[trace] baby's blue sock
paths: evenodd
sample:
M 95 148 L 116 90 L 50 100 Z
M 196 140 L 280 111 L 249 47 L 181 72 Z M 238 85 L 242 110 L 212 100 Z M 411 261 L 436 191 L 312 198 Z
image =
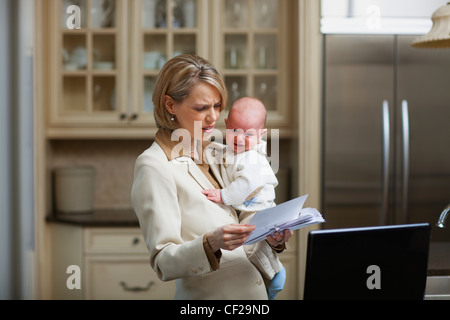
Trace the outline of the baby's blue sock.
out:
M 282 267 L 282 269 L 276 274 L 275 275 L 271 281 L 269 286 L 267 290 L 269 300 L 274 300 L 276 297 L 277 293 L 283 289 L 285 283 L 286 277 L 286 271 L 284 267 Z

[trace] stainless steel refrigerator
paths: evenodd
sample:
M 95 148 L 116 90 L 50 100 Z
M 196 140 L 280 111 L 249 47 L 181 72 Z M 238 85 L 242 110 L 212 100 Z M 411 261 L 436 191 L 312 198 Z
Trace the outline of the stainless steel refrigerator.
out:
M 423 222 L 429 222 L 432 226 L 432 241 L 450 241 L 450 232 L 434 227 L 440 214 L 450 201 L 450 49 L 437 50 L 417 49 L 410 46 L 415 36 L 395 35 L 338 35 L 328 34 L 323 37 L 324 52 L 323 123 L 323 213 L 326 219 L 325 228 L 335 228 Z

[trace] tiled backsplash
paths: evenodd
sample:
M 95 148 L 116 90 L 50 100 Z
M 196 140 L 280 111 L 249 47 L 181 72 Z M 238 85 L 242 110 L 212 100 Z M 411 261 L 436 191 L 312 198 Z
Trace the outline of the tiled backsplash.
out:
M 85 165 L 94 167 L 95 171 L 95 187 L 94 208 L 99 209 L 118 209 L 131 208 L 131 189 L 133 181 L 133 172 L 136 159 L 139 155 L 151 145 L 152 141 L 142 140 L 54 140 L 50 142 L 50 168 L 54 168 L 66 166 L 72 166 Z
M 153 141 L 148 140 L 49 140 L 48 167 L 51 172 L 55 168 L 67 166 L 92 166 L 95 170 L 95 184 L 94 209 L 131 209 L 131 190 L 133 179 L 134 164 L 138 156 L 150 146 Z M 280 171 L 277 175 L 280 184 L 277 188 L 277 202 L 289 200 L 289 172 L 285 169 Z M 289 160 L 288 141 L 281 141 L 280 146 L 280 169 L 288 167 Z M 49 193 L 53 198 L 53 192 Z M 52 201 L 51 197 L 48 201 Z

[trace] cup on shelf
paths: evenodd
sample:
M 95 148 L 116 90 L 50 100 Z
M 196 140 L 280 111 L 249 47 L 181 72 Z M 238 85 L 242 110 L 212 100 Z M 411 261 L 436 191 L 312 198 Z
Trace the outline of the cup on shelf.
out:
M 73 49 L 70 55 L 70 64 L 74 64 L 78 66 L 78 69 L 83 69 L 86 67 L 87 63 L 87 52 L 85 48 L 81 46 L 78 46 L 74 49 Z

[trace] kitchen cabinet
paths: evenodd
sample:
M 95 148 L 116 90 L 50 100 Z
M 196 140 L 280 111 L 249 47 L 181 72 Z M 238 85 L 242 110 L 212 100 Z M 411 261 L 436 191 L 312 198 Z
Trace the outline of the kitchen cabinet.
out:
M 54 275 L 52 282 L 53 290 L 53 299 L 124 300 L 128 299 L 135 300 L 141 299 L 148 300 L 172 300 L 175 293 L 175 281 L 161 282 L 150 266 L 149 255 L 140 228 L 127 225 L 119 226 L 117 220 L 114 226 L 107 227 L 96 221 L 98 219 L 107 221 L 109 217 L 97 213 L 90 217 L 57 217 L 51 219 L 53 228 L 53 264 L 52 268 Z M 279 256 L 286 270 L 288 279 L 296 279 L 296 244 L 295 237 L 288 244 L 288 249 Z M 284 288 L 277 296 L 277 300 L 295 299 L 297 290 L 295 281 L 287 281 Z M 67 282 L 75 283 L 72 277 L 76 273 L 67 272 L 69 266 L 79 266 L 81 288 L 68 288 Z
M 206 54 L 200 35 L 200 29 L 205 23 L 199 11 L 205 4 L 204 0 L 177 1 L 173 0 L 151 0 L 135 1 L 113 0 L 109 1 L 95 0 L 76 1 L 67 0 L 51 2 L 51 26 L 52 57 L 50 65 L 52 84 L 50 89 L 51 99 L 49 110 L 49 130 L 57 126 L 70 127 L 102 127 L 155 126 L 152 111 L 151 93 L 159 69 L 169 57 L 182 53 L 196 53 L 200 55 Z M 71 11 L 71 5 L 76 5 L 81 9 L 79 28 L 74 27 L 70 24 L 76 11 Z
M 209 59 L 221 72 L 228 88 L 231 102 L 242 96 L 256 96 L 264 102 L 268 111 L 268 127 L 279 129 L 284 133 L 289 128 L 288 65 L 289 46 L 286 14 L 289 10 L 287 1 L 261 0 L 224 0 L 218 1 L 196 0 L 138 0 L 134 1 L 116 0 L 62 0 L 49 2 L 50 16 L 49 28 L 50 56 L 48 67 L 50 72 L 48 89 L 49 95 L 47 137 L 52 138 L 67 138 L 150 137 L 157 131 L 153 115 L 152 93 L 159 70 L 169 58 L 184 53 L 194 53 Z M 224 124 L 220 120 L 219 127 L 223 128 Z
M 55 275 L 53 279 L 53 299 L 87 299 L 91 300 L 118 299 L 122 300 L 129 299 L 135 300 L 142 299 L 150 300 L 173 299 L 175 288 L 175 282 L 163 282 L 158 279 L 156 273 L 150 268 L 148 253 L 140 228 L 134 227 L 86 227 L 55 223 L 54 226 L 53 271 Z M 68 289 L 66 281 L 72 275 L 66 272 L 67 268 L 74 265 L 79 267 L 81 277 L 80 281 L 81 285 L 80 289 Z

